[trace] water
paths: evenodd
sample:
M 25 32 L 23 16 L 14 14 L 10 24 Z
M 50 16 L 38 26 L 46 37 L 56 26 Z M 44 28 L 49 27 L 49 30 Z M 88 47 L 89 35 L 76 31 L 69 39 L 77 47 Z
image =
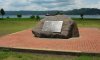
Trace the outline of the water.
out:
M 4 15 L 4 18 L 8 18 L 6 17 L 13 18 L 17 18 L 17 15 Z M 22 18 L 30 18 L 31 15 L 22 15 Z M 0 19 L 2 17 L 0 14 Z
M 100 19 L 100 15 L 84 15 L 84 18 L 95 18 Z M 69 17 L 74 18 L 81 18 L 80 15 L 68 15 Z
M 95 18 L 100 19 L 100 15 L 84 15 L 84 18 Z M 4 15 L 4 18 L 8 18 L 6 17 L 13 18 L 17 18 L 17 16 L 15 15 Z M 80 15 L 67 15 L 68 17 L 75 18 L 81 18 Z M 31 15 L 22 15 L 22 18 L 30 18 Z M 45 17 L 45 15 L 38 15 L 41 17 Z M 0 19 L 2 17 L 0 14 Z

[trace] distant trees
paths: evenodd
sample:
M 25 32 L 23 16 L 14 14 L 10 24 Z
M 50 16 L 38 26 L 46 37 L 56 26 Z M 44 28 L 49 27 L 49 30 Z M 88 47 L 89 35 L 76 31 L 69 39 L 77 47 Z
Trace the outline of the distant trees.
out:
M 7 16 L 8 19 L 11 17 Z
M 2 15 L 2 19 L 5 14 L 5 12 L 3 8 L 0 10 L 0 14 Z
M 63 15 L 63 11 L 58 11 L 54 14 L 57 15 Z
M 35 16 L 34 15 L 30 16 L 31 19 L 38 20 L 39 21 L 41 19 L 39 15 Z
M 80 14 L 81 19 L 85 18 L 84 17 L 84 14 Z
M 99 15 L 100 13 L 100 9 L 94 8 L 80 8 L 82 9 L 77 9 L 66 11 L 64 11 L 64 14 L 71 15 L 80 15 L 82 13 L 86 15 Z
M 29 17 L 32 19 L 35 19 L 35 16 L 33 15 Z
M 37 19 L 35 20 L 40 20 L 40 16 L 37 15 L 35 18 Z
M 36 15 L 32 15 L 31 17 L 30 15 L 30 18 L 35 20 L 38 21 L 41 19 L 39 15 L 35 16 Z
M 55 15 L 59 15 L 60 13 L 58 10 L 55 14 Z
M 22 17 L 22 14 L 17 14 L 17 17 L 20 18 Z

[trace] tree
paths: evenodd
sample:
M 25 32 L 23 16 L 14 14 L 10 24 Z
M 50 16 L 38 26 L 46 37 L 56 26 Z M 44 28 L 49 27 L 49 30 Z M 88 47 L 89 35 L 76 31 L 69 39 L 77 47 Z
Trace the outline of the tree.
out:
M 17 14 L 17 17 L 20 18 L 23 16 L 21 14 Z
M 81 18 L 82 20 L 83 18 L 84 14 L 80 14 Z
M 57 11 L 55 15 L 59 15 L 60 13 L 60 11 Z
M 2 16 L 2 19 L 5 14 L 5 12 L 3 8 L 0 10 L 0 12 Z
M 36 20 L 40 20 L 40 16 L 37 15 L 36 18 Z
M 33 15 L 29 17 L 32 19 L 35 19 L 35 16 Z

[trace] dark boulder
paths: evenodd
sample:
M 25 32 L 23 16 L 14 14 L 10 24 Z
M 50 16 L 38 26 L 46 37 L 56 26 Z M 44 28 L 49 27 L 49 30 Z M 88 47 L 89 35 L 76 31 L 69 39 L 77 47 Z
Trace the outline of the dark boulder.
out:
M 39 22 L 39 23 L 34 29 L 33 27 L 32 33 L 33 33 L 35 37 L 46 38 L 62 38 L 67 39 L 73 37 L 79 37 L 79 33 L 77 25 L 73 20 L 65 15 L 58 15 L 54 16 L 47 16 Z M 45 22 L 46 21 L 63 21 L 61 28 L 61 31 L 59 32 L 47 31 L 49 30 L 45 31 L 45 29 L 43 32 L 44 27 L 43 29 Z M 55 26 L 57 27 L 52 27 L 55 28 L 60 26 Z M 51 27 L 50 25 L 49 27 Z M 55 23 L 55 25 L 56 25 L 56 24 Z M 51 30 L 52 30 L 52 29 L 51 28 Z

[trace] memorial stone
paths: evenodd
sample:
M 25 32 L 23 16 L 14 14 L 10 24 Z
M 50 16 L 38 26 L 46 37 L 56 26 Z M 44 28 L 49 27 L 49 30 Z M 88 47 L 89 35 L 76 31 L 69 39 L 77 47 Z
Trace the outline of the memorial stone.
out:
M 73 20 L 65 15 L 56 15 L 54 16 L 47 16 L 39 22 L 39 24 L 32 30 L 32 34 L 33 33 L 35 37 L 46 38 L 62 38 L 67 39 L 73 37 L 79 37 L 79 33 L 77 25 Z

